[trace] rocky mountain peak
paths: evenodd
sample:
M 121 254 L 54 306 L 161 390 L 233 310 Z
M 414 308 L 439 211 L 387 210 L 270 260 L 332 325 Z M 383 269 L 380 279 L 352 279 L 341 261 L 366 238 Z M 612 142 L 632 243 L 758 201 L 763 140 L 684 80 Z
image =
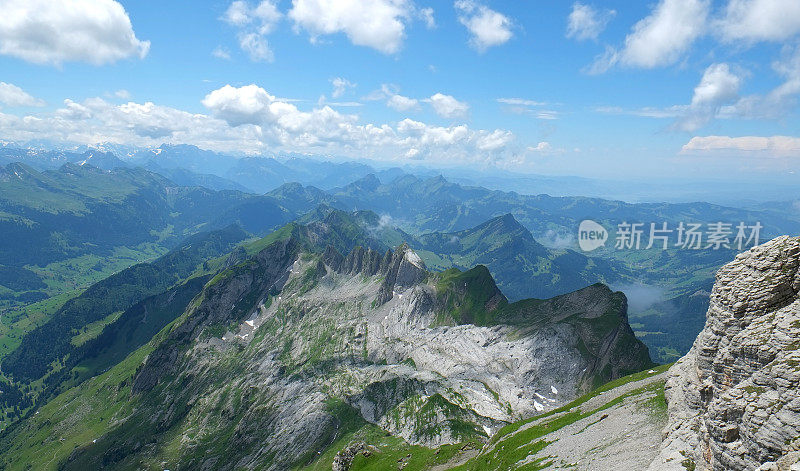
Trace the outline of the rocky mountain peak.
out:
M 682 469 L 686 466 L 694 466 L 698 469 L 729 470 L 783 470 L 800 460 L 800 312 L 800 238 L 783 236 L 742 254 L 718 271 L 705 326 L 689 353 L 671 368 L 665 390 L 670 417 L 661 454 L 650 469 Z

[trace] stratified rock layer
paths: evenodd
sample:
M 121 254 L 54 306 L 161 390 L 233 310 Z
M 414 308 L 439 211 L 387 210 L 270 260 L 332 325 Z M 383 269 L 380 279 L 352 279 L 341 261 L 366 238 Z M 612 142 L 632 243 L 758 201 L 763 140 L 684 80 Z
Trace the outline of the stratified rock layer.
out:
M 742 254 L 718 272 L 710 303 L 706 324 L 689 353 L 671 368 L 665 392 L 669 408 L 670 424 L 666 427 L 662 453 L 651 465 L 652 470 L 673 469 L 723 470 L 788 469 L 794 463 L 800 435 L 800 312 L 800 238 L 783 236 Z

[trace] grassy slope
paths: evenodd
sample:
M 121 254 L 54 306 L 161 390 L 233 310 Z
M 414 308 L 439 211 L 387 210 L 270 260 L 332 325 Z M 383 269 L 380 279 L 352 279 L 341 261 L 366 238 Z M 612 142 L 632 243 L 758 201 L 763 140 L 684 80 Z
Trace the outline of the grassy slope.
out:
M 514 463 L 545 447 L 544 436 L 592 414 L 597 411 L 579 412 L 578 407 L 596 396 L 613 389 L 666 371 L 672 365 L 662 365 L 653 369 L 654 373 L 643 371 L 610 382 L 559 408 L 532 418 L 513 423 L 503 428 L 491 438 L 489 443 L 494 446 L 491 452 L 481 451 L 478 455 L 466 460 L 470 456 L 466 454 L 469 450 L 480 449 L 484 444 L 473 441 L 433 449 L 410 445 L 400 438 L 387 435 L 384 431 L 370 424 L 359 425 L 357 420 L 351 423 L 325 453 L 316 460 L 300 469 L 329 470 L 336 453 L 354 442 L 363 442 L 367 445 L 368 455 L 356 454 L 351 470 L 378 470 L 393 469 L 402 464 L 407 471 L 425 470 L 437 465 L 449 465 L 448 469 L 467 471 L 500 470 L 515 469 Z M 663 413 L 665 406 L 663 402 L 663 381 L 645 388 L 656 390 L 658 400 L 652 405 L 657 412 Z M 604 409 L 621 402 L 624 397 L 637 394 L 642 391 L 634 390 L 599 407 Z M 552 416 L 558 417 L 517 433 L 524 425 Z M 532 470 L 545 468 L 547 463 L 541 462 L 523 468 Z

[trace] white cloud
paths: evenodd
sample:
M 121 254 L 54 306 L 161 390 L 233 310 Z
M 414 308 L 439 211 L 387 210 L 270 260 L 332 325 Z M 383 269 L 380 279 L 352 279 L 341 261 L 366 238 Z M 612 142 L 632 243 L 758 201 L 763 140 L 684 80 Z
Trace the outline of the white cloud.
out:
M 486 151 L 494 151 L 505 147 L 513 140 L 514 136 L 510 131 L 500 130 L 496 130 L 486 135 L 479 138 L 477 142 L 477 148 Z
M 675 124 L 677 128 L 686 131 L 694 131 L 702 127 L 715 117 L 723 105 L 733 102 L 738 98 L 738 93 L 742 83 L 742 77 L 732 72 L 728 64 L 711 64 L 705 71 L 699 84 L 695 87 L 691 104 L 687 107 L 685 115 L 681 116 Z
M 355 101 L 338 101 L 334 102 L 328 101 L 327 97 L 323 94 L 318 98 L 317 103 L 318 106 L 322 106 L 326 105 L 336 107 L 358 107 L 363 106 L 363 103 Z M 276 101 L 283 101 L 288 102 L 293 100 L 289 100 L 281 98 L 277 98 Z
M 420 102 L 416 99 L 407 97 L 397 94 L 390 97 L 387 101 L 387 106 L 398 111 L 406 111 L 418 108 Z
M 722 136 L 698 136 L 691 139 L 681 150 L 681 154 L 694 154 L 710 152 L 733 152 L 737 155 L 759 155 L 777 157 L 800 157 L 800 138 L 787 136 L 773 136 L 769 137 L 749 136 L 736 137 Z
M 541 141 L 543 142 L 539 142 L 536 146 L 531 146 L 527 148 L 528 150 L 532 152 L 545 153 L 552 151 L 552 147 L 550 143 L 545 141 Z
M 232 25 L 239 26 L 243 26 L 253 21 L 249 13 L 250 8 L 245 1 L 234 1 L 229 6 L 222 18 L 226 22 Z
M 333 87 L 332 96 L 334 98 L 338 98 L 342 96 L 348 89 L 352 89 L 356 87 L 356 84 L 349 81 L 349 80 L 339 77 L 337 77 L 330 80 Z
M 279 12 L 276 6 L 272 0 L 264 0 L 253 7 L 248 2 L 241 0 L 236 0 L 230 4 L 222 18 L 226 23 L 239 27 L 244 27 L 250 25 L 255 25 L 259 34 L 264 35 L 270 34 L 281 19 L 283 15 Z
M 322 35 L 344 33 L 353 44 L 372 48 L 386 54 L 394 54 L 400 50 L 405 37 L 405 25 L 415 16 L 416 10 L 411 0 L 372 0 L 366 3 L 354 0 L 293 0 L 288 16 L 293 20 L 297 29 L 304 28 L 311 36 L 313 40 Z
M 499 103 L 508 105 L 519 106 L 543 106 L 548 103 L 526 99 L 520 98 L 498 98 L 496 101 Z
M 238 38 L 241 49 L 246 52 L 251 60 L 255 62 L 274 62 L 274 54 L 270 47 L 266 38 L 258 33 L 241 33 Z
M 718 105 L 736 98 L 742 81 L 742 78 L 732 73 L 728 64 L 721 63 L 719 64 L 713 64 L 706 69 L 699 84 L 695 87 L 691 106 Z
M 617 64 L 648 69 L 669 65 L 678 61 L 696 39 L 704 33 L 710 6 L 710 0 L 660 0 L 651 14 L 637 23 L 625 40 L 625 44 L 621 51 L 609 47 L 605 53 L 597 58 L 592 66 L 588 69 L 588 73 L 602 73 Z
M 419 100 L 405 96 L 399 94 L 399 87 L 392 84 L 382 84 L 380 89 L 373 91 L 363 98 L 364 100 L 371 101 L 377 101 L 386 100 L 386 105 L 391 108 L 401 112 L 419 108 Z
M 436 27 L 436 23 L 433 15 L 435 11 L 431 8 L 423 8 L 418 10 L 418 14 L 419 16 L 425 24 L 428 29 L 432 29 Z
M 536 118 L 544 120 L 554 120 L 558 119 L 559 113 L 553 110 L 540 110 L 542 111 L 537 111 L 533 113 Z
M 253 84 L 237 88 L 227 85 L 210 93 L 202 100 L 202 104 L 209 109 L 218 117 L 226 121 L 232 126 L 239 126 L 245 124 L 257 124 L 263 121 L 266 117 L 271 115 L 270 105 L 276 102 L 276 97 L 269 94 L 262 87 Z M 294 106 L 287 103 L 284 103 L 289 106 Z
M 434 150 L 448 152 L 461 158 L 471 158 L 474 152 L 501 152 L 513 138 L 513 134 L 505 130 L 483 131 L 474 131 L 463 125 L 446 127 L 432 126 L 422 122 L 405 119 L 399 122 L 395 128 L 388 125 L 356 124 L 356 116 L 341 114 L 327 106 L 309 111 L 301 111 L 292 104 L 280 100 L 254 84 L 238 88 L 227 85 L 208 94 L 203 101 L 203 105 L 210 109 L 213 115 L 224 120 L 234 127 L 255 125 L 266 135 L 272 136 L 282 144 L 303 147 L 314 146 L 337 145 L 349 148 L 393 148 L 401 150 L 404 155 L 411 149 L 415 149 L 414 156 L 418 158 L 435 155 Z
M 14 107 L 25 106 L 43 106 L 45 102 L 32 96 L 16 85 L 4 82 L 0 82 L 0 103 L 5 105 Z
M 528 155 L 532 154 L 540 157 L 543 156 L 557 156 L 564 155 L 567 151 L 563 148 L 556 148 L 552 146 L 549 142 L 545 141 L 541 141 L 535 146 L 530 146 L 526 148 Z M 579 153 L 580 149 L 575 148 L 572 152 Z
M 227 23 L 239 29 L 237 36 L 241 49 L 248 54 L 249 58 L 255 62 L 274 62 L 274 54 L 266 37 L 273 31 L 283 16 L 278 10 L 273 0 L 264 0 L 254 6 L 244 0 L 236 0 L 231 3 L 221 19 Z M 211 54 L 221 59 L 230 59 L 230 53 L 218 46 Z
M 732 117 L 738 113 L 733 111 L 742 101 L 739 97 L 739 91 L 743 83 L 746 72 L 724 63 L 717 63 L 707 67 L 693 93 L 691 103 L 684 105 L 675 105 L 663 108 L 647 107 L 631 110 L 613 106 L 603 106 L 594 108 L 596 112 L 607 114 L 629 115 L 657 119 L 675 119 L 671 129 L 693 132 L 701 128 L 714 119 Z
M 16 116 L 0 114 L 4 134 L 16 140 L 45 139 L 72 143 L 91 144 L 106 142 L 143 146 L 157 145 L 163 142 L 174 143 L 191 143 L 206 148 L 229 149 L 254 151 L 262 146 L 253 128 L 233 129 L 223 121 L 201 114 L 195 114 L 172 108 L 157 105 L 151 102 L 114 105 L 100 98 L 91 98 L 80 102 L 65 100 L 62 108 L 39 115 Z
M 510 18 L 483 5 L 477 3 L 473 0 L 457 0 L 454 5 L 458 12 L 458 20 L 471 32 L 470 44 L 480 52 L 484 52 L 491 47 L 502 45 L 512 38 L 513 34 L 512 29 L 513 24 Z
M 436 113 L 441 116 L 447 118 L 453 118 L 462 117 L 466 115 L 469 109 L 469 105 L 467 103 L 459 101 L 452 96 L 440 93 L 436 93 L 429 98 L 424 100 L 425 102 L 430 103 Z
M 675 105 L 665 108 L 645 107 L 637 109 L 631 110 L 616 106 L 600 106 L 595 108 L 594 111 L 605 114 L 626 115 L 660 119 L 669 118 L 679 118 L 685 116 L 689 107 L 686 105 Z
M 531 115 L 538 119 L 547 120 L 556 120 L 559 116 L 559 112 L 554 110 L 544 109 L 538 108 L 549 104 L 547 103 L 528 99 L 518 98 L 499 98 L 495 101 L 505 106 L 504 111 L 520 115 Z
M 612 10 L 599 11 L 593 7 L 576 1 L 568 18 L 566 37 L 578 40 L 597 40 L 598 37 L 606 27 L 609 21 L 616 15 L 616 11 Z
M 511 147 L 515 135 L 505 130 L 475 130 L 464 125 L 434 126 L 423 122 L 405 119 L 395 124 L 360 123 L 355 115 L 341 113 L 326 105 L 303 110 L 255 85 L 236 87 L 227 85 L 209 93 L 202 101 L 210 114 L 193 113 L 148 102 L 142 103 L 129 102 L 116 105 L 99 98 L 80 101 L 65 100 L 63 106 L 55 111 L 23 116 L 0 113 L 0 138 L 15 141 L 43 139 L 73 143 L 92 144 L 105 142 L 141 146 L 156 146 L 162 143 L 197 145 L 202 148 L 220 151 L 255 153 L 282 151 L 319 152 L 356 157 L 368 154 L 377 159 L 390 160 L 406 159 L 461 162 L 501 162 L 514 157 Z
M 150 41 L 140 41 L 136 36 L 127 13 L 121 4 L 113 0 L 3 0 L 0 17 L 0 54 L 13 56 L 32 63 L 59 65 L 65 62 L 86 62 L 96 65 L 111 63 L 121 59 L 132 57 L 144 58 L 149 51 Z
M 728 118 L 767 119 L 781 119 L 797 107 L 797 97 L 800 92 L 800 46 L 793 50 L 786 48 L 782 57 L 771 65 L 778 76 L 784 79 L 782 83 L 764 95 L 752 95 L 743 97 L 733 104 L 721 107 L 719 113 L 720 117 Z
M 124 89 L 120 89 L 114 92 L 114 96 L 120 99 L 127 100 L 131 98 L 131 96 L 130 92 Z
M 796 0 L 729 0 L 723 15 L 715 24 L 715 29 L 726 41 L 743 40 L 752 42 L 759 41 L 782 41 L 790 38 L 800 32 L 800 3 Z
M 380 89 L 374 90 L 367 95 L 363 97 L 363 100 L 370 101 L 378 101 L 383 100 L 392 96 L 398 93 L 399 87 L 393 84 L 389 84 L 383 83 Z
M 211 53 L 213 57 L 224 60 L 229 60 L 231 59 L 230 52 L 226 49 L 221 46 L 217 46 Z

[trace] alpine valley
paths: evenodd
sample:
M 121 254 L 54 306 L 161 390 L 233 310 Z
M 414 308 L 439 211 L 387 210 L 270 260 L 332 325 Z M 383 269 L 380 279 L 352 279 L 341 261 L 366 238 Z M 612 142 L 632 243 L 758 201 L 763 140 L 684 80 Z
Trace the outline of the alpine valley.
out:
M 787 464 L 794 455 L 795 408 L 786 391 L 794 391 L 790 341 L 798 288 L 796 238 L 784 237 L 748 251 L 659 249 L 580 251 L 574 238 L 580 221 L 590 218 L 610 229 L 625 221 L 759 221 L 764 238 L 800 232 L 800 213 L 759 207 L 746 209 L 701 203 L 629 203 L 595 198 L 528 195 L 454 183 L 441 175 L 295 156 L 235 158 L 186 146 L 164 146 L 144 151 L 1 149 L 7 164 L 0 169 L 0 295 L 2 299 L 0 463 L 7 469 L 266 469 L 642 469 L 663 466 L 747 469 L 768 459 Z M 748 329 L 763 338 L 777 338 L 768 351 L 750 353 Z M 773 405 L 782 412 L 780 429 L 757 435 Z M 708 387 L 731 395 L 736 404 L 709 398 Z M 771 315 L 734 326 L 727 319 Z M 778 377 L 766 370 L 773 359 L 782 365 Z

